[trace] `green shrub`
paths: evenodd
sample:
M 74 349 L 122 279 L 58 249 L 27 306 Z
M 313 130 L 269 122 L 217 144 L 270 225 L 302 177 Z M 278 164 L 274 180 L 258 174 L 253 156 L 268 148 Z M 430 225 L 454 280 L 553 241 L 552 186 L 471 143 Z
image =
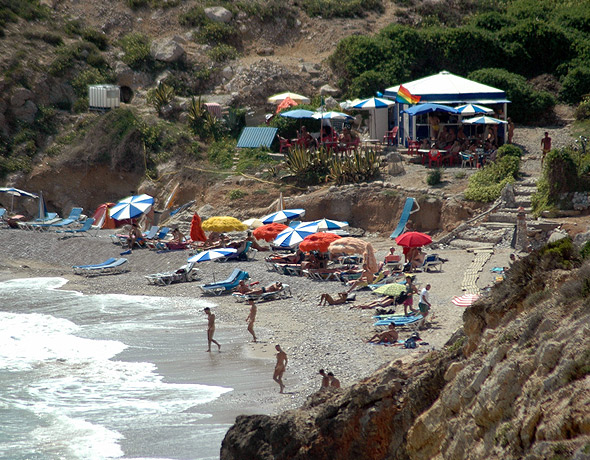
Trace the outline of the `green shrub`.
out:
M 497 199 L 500 195 L 502 190 L 507 183 L 514 182 L 518 175 L 520 161 L 518 157 L 514 156 L 504 156 L 491 163 L 486 165 L 471 176 L 465 194 L 465 199 L 482 202 L 488 202 Z
M 275 162 L 268 154 L 268 149 L 260 147 L 262 148 L 244 148 L 240 149 L 239 159 L 236 165 L 236 171 L 240 173 L 249 172 L 259 172 L 268 167 Z
M 138 33 L 130 33 L 120 39 L 119 43 L 125 54 L 122 59 L 127 64 L 132 68 L 137 69 L 143 66 L 150 65 L 151 63 L 150 48 L 150 39 L 145 35 Z
M 57 49 L 56 57 L 49 67 L 49 73 L 54 76 L 63 76 L 71 69 L 82 63 L 86 62 L 90 66 L 105 71 L 109 68 L 105 59 L 95 45 L 91 43 L 82 41 L 78 41 L 66 46 L 62 46 Z
M 521 158 L 523 153 L 521 149 L 515 145 L 511 144 L 506 144 L 498 148 L 497 153 L 497 158 L 500 158 L 504 156 L 514 156 L 520 158 Z
M 580 255 L 583 260 L 585 260 L 589 258 L 590 256 L 590 241 L 587 241 L 582 247 L 580 251 Z
M 437 185 L 441 183 L 442 176 L 442 172 L 439 168 L 435 168 L 435 169 L 429 171 L 427 175 L 426 182 L 428 185 L 433 186 Z
M 563 80 L 559 95 L 562 100 L 567 103 L 574 104 L 580 101 L 583 96 L 590 94 L 590 69 L 586 66 L 582 67 L 576 67 L 570 70 Z
M 302 186 L 315 185 L 324 182 L 330 173 L 330 167 L 332 162 L 333 156 L 327 149 L 323 148 L 311 151 L 299 146 L 289 150 L 286 156 L 285 163 L 287 170 L 294 176 L 297 183 Z
M 207 55 L 211 58 L 210 59 L 216 62 L 223 62 L 237 58 L 238 54 L 237 50 L 233 46 L 225 44 L 221 44 L 214 47 L 207 51 Z
M 231 168 L 233 164 L 233 158 L 235 154 L 236 145 L 236 141 L 228 138 L 225 138 L 214 142 L 210 146 L 207 153 L 208 160 L 215 165 L 225 169 Z
M 179 18 L 179 22 L 182 26 L 189 27 L 201 27 L 211 20 L 206 16 L 203 6 L 194 6 L 187 11 L 187 12 L 180 15 Z
M 60 35 L 45 31 L 41 32 L 36 31 L 30 32 L 32 31 L 27 31 L 23 33 L 26 38 L 34 40 L 41 40 L 53 46 L 59 46 L 63 45 L 63 41 Z
M 339 185 L 347 183 L 353 183 L 366 182 L 374 179 L 379 176 L 379 160 L 377 154 L 372 149 L 363 153 L 359 151 L 355 151 L 353 155 L 349 156 L 332 158 L 329 164 L 329 174 L 327 179 L 334 182 Z
M 83 113 L 88 111 L 89 109 L 89 101 L 88 96 L 84 96 L 86 97 L 79 97 L 74 103 L 72 109 L 75 113 Z
M 7 23 L 17 21 L 19 17 L 28 21 L 43 19 L 49 16 L 47 7 L 43 6 L 37 1 L 7 0 L 3 0 L 0 3 L 0 37 L 5 35 L 4 30 Z
M 214 116 L 207 110 L 205 108 L 200 97 L 197 100 L 193 97 L 189 106 L 187 117 L 189 127 L 191 131 L 202 139 L 211 140 L 220 140 L 227 133 L 223 122 Z
M 109 44 L 107 35 L 96 30 L 89 28 L 84 28 L 81 33 L 81 37 L 85 40 L 89 42 L 94 44 L 98 49 L 103 51 L 107 49 Z
M 580 121 L 585 120 L 590 118 L 590 96 L 586 96 L 582 101 L 576 108 L 575 113 L 575 118 Z
M 520 75 L 515 74 L 503 69 L 495 68 L 488 68 L 475 71 L 469 74 L 468 78 L 506 91 L 507 98 L 512 101 L 510 106 L 511 116 L 513 120 L 523 122 L 535 121 L 552 110 L 555 104 L 555 100 L 549 93 L 542 91 L 536 91 L 527 83 L 525 78 Z
M 303 10 L 310 16 L 320 16 L 325 19 L 329 18 L 340 17 L 348 18 L 353 17 L 364 17 L 367 11 L 371 11 L 383 13 L 384 9 L 382 0 L 302 0 L 301 5 Z
M 243 197 L 248 195 L 247 193 L 240 189 L 236 189 L 229 191 L 227 196 L 230 201 L 231 201 L 243 198 Z
M 237 44 L 239 41 L 238 35 L 235 29 L 231 26 L 224 23 L 208 22 L 203 25 L 195 35 L 195 40 L 200 43 L 214 45 L 218 45 L 223 43 L 228 44 Z
M 83 97 L 88 95 L 88 85 L 112 83 L 115 80 L 112 76 L 96 68 L 88 68 L 80 72 L 72 79 L 71 83 L 75 93 L 79 97 Z

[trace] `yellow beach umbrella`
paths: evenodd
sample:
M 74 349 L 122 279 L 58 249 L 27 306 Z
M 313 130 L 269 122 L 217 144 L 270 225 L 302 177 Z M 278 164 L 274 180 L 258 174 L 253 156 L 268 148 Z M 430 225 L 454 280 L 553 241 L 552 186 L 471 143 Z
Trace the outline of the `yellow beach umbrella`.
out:
M 208 231 L 225 232 L 238 231 L 242 231 L 247 230 L 248 226 L 244 224 L 239 220 L 235 218 L 227 216 L 215 216 L 203 221 L 202 226 L 203 230 Z

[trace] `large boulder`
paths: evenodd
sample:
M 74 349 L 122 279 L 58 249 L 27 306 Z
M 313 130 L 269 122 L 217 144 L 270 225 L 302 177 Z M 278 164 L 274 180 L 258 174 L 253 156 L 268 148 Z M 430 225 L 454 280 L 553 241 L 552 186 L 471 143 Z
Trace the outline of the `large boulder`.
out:
M 114 68 L 116 83 L 122 87 L 128 87 L 134 90 L 147 86 L 151 83 L 151 78 L 147 73 L 134 71 L 126 64 L 120 61 L 115 64 L 115 68 Z
M 31 100 L 27 100 L 24 104 L 16 107 L 12 107 L 12 112 L 15 118 L 23 122 L 31 124 L 35 121 L 35 119 L 38 109 L 35 103 Z
M 23 106 L 26 102 L 26 101 L 34 99 L 35 95 L 33 92 L 25 88 L 17 88 L 13 93 L 10 100 L 10 105 L 14 108 Z
M 174 39 L 167 38 L 165 39 L 157 40 L 152 43 L 150 51 L 151 56 L 156 60 L 168 63 L 171 63 L 180 61 L 185 58 L 186 53 L 183 47 Z
M 45 76 L 35 84 L 33 91 L 36 96 L 36 100 L 39 104 L 46 105 L 71 106 L 74 102 L 76 98 L 75 94 L 71 85 L 48 76 Z
M 209 7 L 204 9 L 206 15 L 211 21 L 226 23 L 230 22 L 233 16 L 231 12 L 225 8 L 220 6 L 216 6 L 214 7 Z

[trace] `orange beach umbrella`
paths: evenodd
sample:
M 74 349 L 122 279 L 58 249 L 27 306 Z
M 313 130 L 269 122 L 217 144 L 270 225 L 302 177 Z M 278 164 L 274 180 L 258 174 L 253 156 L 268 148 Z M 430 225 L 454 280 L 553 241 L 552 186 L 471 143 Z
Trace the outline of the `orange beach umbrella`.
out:
M 281 223 L 272 223 L 264 225 L 257 228 L 253 231 L 253 235 L 255 238 L 264 240 L 268 242 L 272 241 L 276 238 L 279 233 L 288 228 L 288 226 Z
M 331 243 L 342 238 L 342 237 L 333 233 L 325 232 L 318 232 L 320 233 L 315 233 L 304 238 L 302 242 L 300 243 L 299 248 L 302 251 L 307 252 L 311 251 L 328 252 L 328 249 Z

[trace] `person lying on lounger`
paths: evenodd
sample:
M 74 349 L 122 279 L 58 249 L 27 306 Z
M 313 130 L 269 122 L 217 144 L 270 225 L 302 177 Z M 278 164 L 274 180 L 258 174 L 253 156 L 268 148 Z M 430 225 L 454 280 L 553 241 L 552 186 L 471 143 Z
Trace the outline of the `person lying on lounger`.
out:
M 383 332 L 375 334 L 371 339 L 367 340 L 367 343 L 388 343 L 393 344 L 397 342 L 398 338 L 398 334 L 393 323 L 390 323 L 387 330 Z
M 276 292 L 280 291 L 283 287 L 281 282 L 277 282 L 267 286 L 255 289 L 251 289 L 250 291 L 244 293 L 244 294 L 251 295 L 259 295 L 271 292 Z
M 129 250 L 132 250 L 135 244 L 141 245 L 145 240 L 143 235 L 137 224 L 133 223 L 129 232 L 127 240 L 127 243 Z
M 366 286 L 374 282 L 375 277 L 373 272 L 369 269 L 367 264 L 363 262 L 363 270 L 361 275 L 359 279 L 349 281 L 349 284 L 353 284 L 352 285 L 347 292 L 349 293 L 357 287 L 357 286 L 362 284 Z
M 390 306 L 395 304 L 395 297 L 387 296 L 371 302 L 367 304 L 358 305 L 354 305 L 349 308 L 354 309 L 365 309 L 382 308 Z
M 348 299 L 348 295 L 346 291 L 339 293 L 337 298 L 333 298 L 331 295 L 327 294 L 322 294 L 318 306 L 333 305 L 339 305 L 345 303 Z

